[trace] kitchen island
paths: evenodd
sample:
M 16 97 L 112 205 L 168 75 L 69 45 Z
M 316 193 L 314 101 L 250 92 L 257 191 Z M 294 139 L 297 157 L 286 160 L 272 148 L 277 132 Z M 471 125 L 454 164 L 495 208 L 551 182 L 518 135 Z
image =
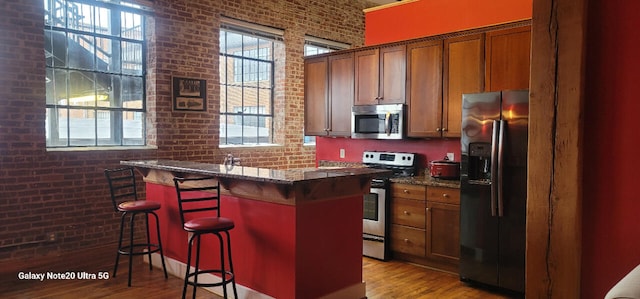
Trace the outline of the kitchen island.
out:
M 161 201 L 162 207 L 158 212 L 165 256 L 168 260 L 168 270 L 176 276 L 184 277 L 187 251 L 187 233 L 182 230 L 173 180 L 174 176 L 191 177 L 212 176 L 211 184 L 218 180 L 222 186 L 221 207 L 221 216 L 234 219 L 236 226 L 231 232 L 234 268 L 241 298 L 365 298 L 365 284 L 362 280 L 362 226 L 363 206 L 362 195 L 369 192 L 370 179 L 374 176 L 386 175 L 388 171 L 363 168 L 325 169 L 310 168 L 283 170 L 168 160 L 146 160 L 142 161 L 121 161 L 122 165 L 133 166 L 143 174 L 146 184 L 147 199 Z M 201 264 L 205 267 L 216 267 L 219 259 L 215 240 L 204 237 Z

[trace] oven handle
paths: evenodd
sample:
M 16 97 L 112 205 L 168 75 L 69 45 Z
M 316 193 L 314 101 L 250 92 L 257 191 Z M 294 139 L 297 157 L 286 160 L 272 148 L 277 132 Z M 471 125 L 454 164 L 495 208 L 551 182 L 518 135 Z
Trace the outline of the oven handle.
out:
M 383 243 L 385 239 L 383 238 L 385 237 L 377 236 L 373 235 L 364 233 L 363 236 L 363 240 L 378 242 L 382 242 Z

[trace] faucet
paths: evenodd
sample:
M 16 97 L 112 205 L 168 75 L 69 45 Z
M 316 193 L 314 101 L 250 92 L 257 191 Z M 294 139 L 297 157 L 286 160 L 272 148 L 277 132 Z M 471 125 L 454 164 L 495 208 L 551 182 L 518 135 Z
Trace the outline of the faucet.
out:
M 239 165 L 240 162 L 240 158 L 236 158 L 231 154 L 227 154 L 225 158 L 224 157 L 223 165 L 228 166 L 230 166 Z

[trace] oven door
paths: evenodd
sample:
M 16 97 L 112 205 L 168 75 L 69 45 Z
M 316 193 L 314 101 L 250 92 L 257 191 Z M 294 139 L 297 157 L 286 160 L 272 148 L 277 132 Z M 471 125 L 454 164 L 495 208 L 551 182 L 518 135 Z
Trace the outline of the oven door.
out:
M 363 255 L 381 260 L 387 260 L 389 255 L 387 235 L 387 224 L 386 226 L 388 208 L 387 204 L 388 196 L 386 187 L 374 187 L 375 182 L 372 182 L 372 186 L 369 193 L 364 195 L 363 231 Z
M 386 217 L 385 213 L 386 199 L 386 189 L 372 187 L 369 194 L 364 195 L 363 231 L 364 234 L 383 237 L 385 236 L 385 223 Z

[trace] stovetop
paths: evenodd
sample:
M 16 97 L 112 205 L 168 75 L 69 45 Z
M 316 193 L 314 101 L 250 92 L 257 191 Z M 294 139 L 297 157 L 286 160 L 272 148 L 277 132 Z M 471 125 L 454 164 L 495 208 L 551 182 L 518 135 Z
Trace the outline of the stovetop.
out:
M 415 175 L 416 171 L 416 154 L 412 153 L 395 152 L 364 151 L 362 162 L 368 167 L 373 168 L 390 170 L 393 172 L 392 177 L 410 177 Z

